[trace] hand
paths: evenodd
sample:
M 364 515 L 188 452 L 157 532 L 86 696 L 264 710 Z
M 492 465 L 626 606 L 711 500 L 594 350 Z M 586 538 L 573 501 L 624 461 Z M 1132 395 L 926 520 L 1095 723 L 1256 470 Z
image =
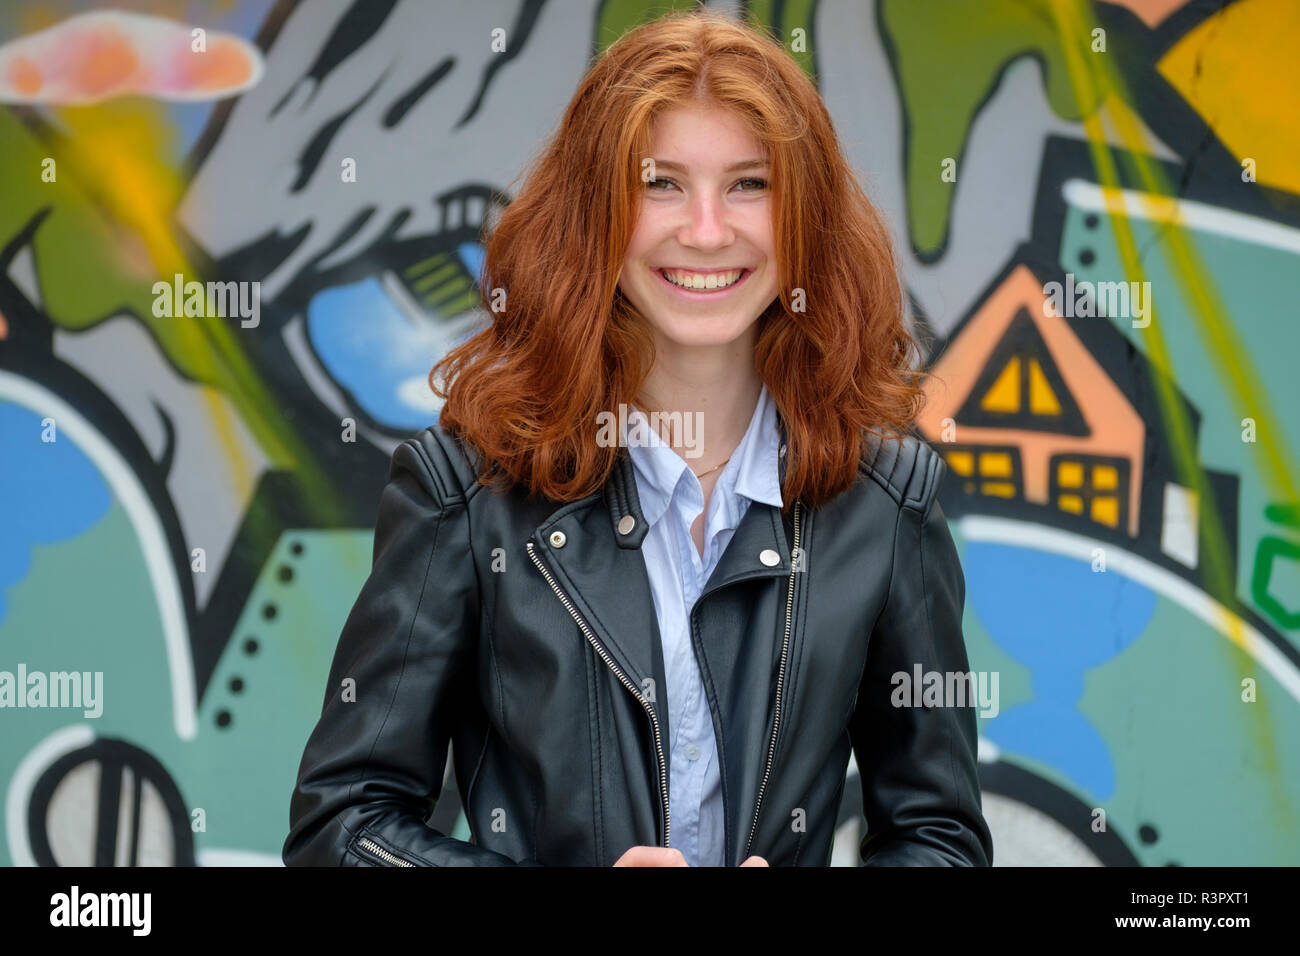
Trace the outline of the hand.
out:
M 764 858 L 755 855 L 748 858 L 740 865 L 743 866 L 757 866 L 766 867 L 770 866 Z
M 625 852 L 613 866 L 618 867 L 648 867 L 671 866 L 689 866 L 679 849 L 653 846 L 634 846 Z

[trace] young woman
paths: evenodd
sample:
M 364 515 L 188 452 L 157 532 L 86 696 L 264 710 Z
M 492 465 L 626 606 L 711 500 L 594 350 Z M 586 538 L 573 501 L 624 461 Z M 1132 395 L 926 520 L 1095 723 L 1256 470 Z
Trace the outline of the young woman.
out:
M 965 700 L 918 705 L 898 688 L 916 673 L 965 674 L 963 572 L 936 495 L 946 466 L 909 431 L 922 400 L 889 234 L 842 155 L 828 114 L 811 82 L 775 40 L 705 11 L 652 21 L 615 43 L 586 75 L 522 191 L 489 231 L 483 297 L 493 323 L 435 365 L 430 383 L 445 400 L 440 422 L 397 447 L 379 509 L 373 569 L 339 638 L 322 714 L 303 755 L 282 858 L 290 865 L 827 865 L 851 752 L 859 770 L 868 831 L 860 847 L 865 864 L 989 865 L 993 851 L 977 782 L 975 713 Z M 453 839 L 425 823 L 443 781 L 449 741 L 472 840 Z

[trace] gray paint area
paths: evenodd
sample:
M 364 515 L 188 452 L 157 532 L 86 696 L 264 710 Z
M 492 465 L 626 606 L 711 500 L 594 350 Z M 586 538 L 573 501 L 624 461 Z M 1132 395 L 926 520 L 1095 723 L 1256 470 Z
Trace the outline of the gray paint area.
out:
M 459 6 L 451 17 L 439 5 L 410 0 L 398 3 L 377 32 L 316 83 L 307 72 L 348 3 L 331 0 L 297 6 L 269 50 L 264 81 L 238 99 L 215 147 L 203 161 L 178 210 L 181 223 L 214 258 L 227 256 L 265 236 L 288 236 L 306 225 L 311 229 L 305 240 L 263 277 L 263 296 L 271 300 L 314 259 L 328 252 L 327 267 L 364 254 L 401 212 L 410 214 L 394 238 L 436 235 L 447 226 L 435 198 L 462 185 L 479 183 L 504 192 L 556 123 L 586 67 L 596 6 L 595 0 L 547 4 L 525 40 L 511 35 L 521 4 L 497 0 Z M 305 146 L 333 122 L 339 124 L 307 182 L 295 192 Z M 386 116 L 445 59 L 451 68 L 391 126 L 386 125 Z M 506 30 L 506 43 L 522 42 L 513 56 L 491 52 L 492 30 Z M 364 208 L 375 208 L 360 230 L 336 247 L 339 234 Z M 354 159 L 357 182 L 342 182 L 343 163 Z M 504 61 L 489 74 L 494 59 Z
M 842 0 L 822 0 L 817 6 L 816 31 L 820 89 L 849 158 L 861 174 L 864 185 L 892 227 L 906 282 L 937 333 L 946 334 L 972 305 L 991 277 L 998 274 L 1017 246 L 1030 238 L 1035 191 L 1044 143 L 1051 134 L 1085 139 L 1083 124 L 1060 119 L 1049 108 L 1038 64 L 1026 57 L 1010 65 L 989 102 L 977 113 L 960 163 L 947 248 L 938 263 L 924 264 L 913 254 L 907 226 L 904 166 L 904 120 L 900 97 L 879 31 L 873 4 Z M 1155 156 L 1172 158 L 1174 154 L 1143 126 Z M 934 159 L 934 176 L 939 177 L 941 157 Z
M 182 380 L 165 360 L 144 328 L 131 317 L 119 316 L 76 334 L 55 330 L 54 353 L 97 383 L 131 422 L 156 460 L 163 454 L 165 435 L 155 404 L 165 410 L 175 427 L 175 449 L 167 484 L 190 556 L 196 548 L 204 548 L 206 572 L 192 574 L 197 607 L 202 612 L 250 503 L 257 482 L 269 463 L 228 398 L 218 391 Z

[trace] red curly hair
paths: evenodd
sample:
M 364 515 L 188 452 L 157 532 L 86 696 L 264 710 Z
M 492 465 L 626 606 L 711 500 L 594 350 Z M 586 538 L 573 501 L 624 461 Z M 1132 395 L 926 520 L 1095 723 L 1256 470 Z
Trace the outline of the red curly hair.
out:
M 598 414 L 634 402 L 653 364 L 654 347 L 647 324 L 617 287 L 643 193 L 641 159 L 650 155 L 650 123 L 660 111 L 697 100 L 739 112 L 770 158 L 779 294 L 759 318 L 754 364 L 775 402 L 788 434 L 787 472 L 782 492 L 787 508 L 797 498 L 815 509 L 852 485 L 870 433 L 896 438 L 910 429 L 924 403 L 919 345 L 905 326 L 902 283 L 887 228 L 844 157 L 828 111 L 810 79 L 775 38 L 741 23 L 703 9 L 667 15 L 630 31 L 607 49 L 586 74 L 517 196 L 488 230 L 481 300 L 494 317 L 490 325 L 445 355 L 429 373 L 430 388 L 444 400 L 440 422 L 485 458 L 479 483 L 522 487 L 556 501 L 575 501 L 601 489 L 622 449 L 597 442 Z M 795 289 L 803 290 L 804 311 L 791 309 Z

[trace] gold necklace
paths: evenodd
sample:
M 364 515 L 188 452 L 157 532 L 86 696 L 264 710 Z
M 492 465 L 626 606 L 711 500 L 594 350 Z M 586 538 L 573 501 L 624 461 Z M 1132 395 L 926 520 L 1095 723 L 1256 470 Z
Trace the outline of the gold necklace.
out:
M 727 464 L 732 456 L 730 456 L 720 464 L 703 472 L 695 473 L 692 469 L 692 473 L 696 475 L 697 478 L 705 476 Z
M 730 454 L 728 458 L 719 464 L 703 472 L 696 473 L 693 469 L 688 469 L 698 478 L 706 476 L 726 465 L 734 455 L 734 450 L 731 456 Z M 664 441 L 662 434 L 659 434 L 660 439 Z

